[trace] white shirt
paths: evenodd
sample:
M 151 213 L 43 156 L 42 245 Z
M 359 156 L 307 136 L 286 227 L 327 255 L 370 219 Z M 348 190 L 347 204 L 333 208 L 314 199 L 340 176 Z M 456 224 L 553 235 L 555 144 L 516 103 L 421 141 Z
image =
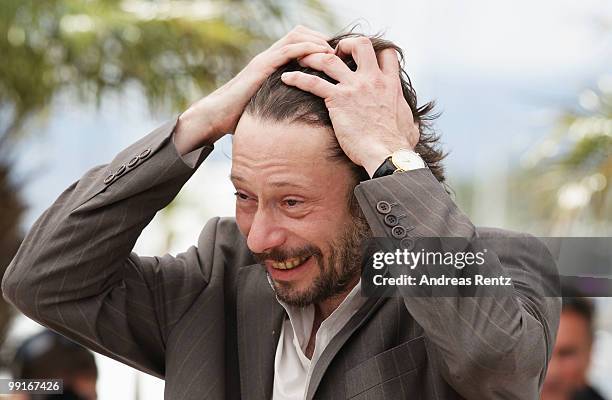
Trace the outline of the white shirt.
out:
M 314 319 L 314 305 L 301 308 L 289 305 L 277 299 L 287 312 L 288 316 L 283 322 L 275 356 L 273 392 L 272 400 L 302 400 L 306 397 L 308 385 L 314 368 L 324 349 L 355 313 L 365 302 L 366 298 L 361 296 L 360 292 L 361 284 L 361 279 L 333 313 L 322 322 L 316 334 L 314 351 L 311 360 L 306 357 L 305 352 L 312 330 Z

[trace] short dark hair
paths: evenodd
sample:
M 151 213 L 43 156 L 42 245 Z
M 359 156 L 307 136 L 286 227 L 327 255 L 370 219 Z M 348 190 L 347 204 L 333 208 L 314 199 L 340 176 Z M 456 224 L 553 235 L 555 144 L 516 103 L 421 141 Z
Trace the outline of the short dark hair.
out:
M 45 330 L 28 338 L 21 344 L 17 350 L 11 366 L 11 372 L 14 379 L 31 379 L 60 378 L 65 380 L 78 375 L 87 376 L 97 380 L 98 372 L 93 353 L 76 343 L 50 330 Z
M 594 329 L 594 317 L 595 311 L 593 302 L 588 298 L 586 298 L 583 292 L 573 286 L 563 285 L 562 288 L 562 311 L 567 311 L 574 312 L 585 319 L 590 336 L 593 337 Z
M 333 83 L 338 83 L 323 72 L 310 68 L 300 66 L 296 59 L 279 68 L 267 78 L 255 95 L 251 98 L 245 109 L 247 113 L 265 120 L 298 122 L 320 126 L 332 127 L 331 120 L 323 99 L 315 95 L 285 84 L 280 79 L 282 73 L 290 71 L 299 71 L 317 76 Z M 439 182 L 444 183 L 445 179 L 444 171 L 441 161 L 446 155 L 439 149 L 439 137 L 431 128 L 431 122 L 439 115 L 433 113 L 435 102 L 429 102 L 417 107 L 417 96 L 410 79 L 403 67 L 404 59 L 403 53 L 400 47 L 388 40 L 382 39 L 381 34 L 370 36 L 353 32 L 348 32 L 334 37 L 327 42 L 334 48 L 344 38 L 365 36 L 369 38 L 376 53 L 389 48 L 396 50 L 400 61 L 400 77 L 403 94 L 412 112 L 414 122 L 419 124 L 420 138 L 415 150 L 423 159 Z M 329 154 L 333 158 L 350 162 L 334 138 Z M 363 168 L 351 163 L 354 174 L 358 182 L 369 178 L 367 174 Z M 343 60 L 351 70 L 356 71 L 357 65 L 351 56 L 346 56 Z

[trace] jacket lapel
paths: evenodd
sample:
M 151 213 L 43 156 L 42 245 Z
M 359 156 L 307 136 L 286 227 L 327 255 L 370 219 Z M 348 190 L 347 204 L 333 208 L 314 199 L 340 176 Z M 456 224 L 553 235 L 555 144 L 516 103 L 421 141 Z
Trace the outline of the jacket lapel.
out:
M 241 268 L 238 274 L 237 303 L 238 348 L 241 392 L 241 398 L 246 400 L 251 399 L 271 399 L 274 373 L 274 362 L 277 344 L 279 339 L 283 318 L 285 311 L 276 299 L 274 292 L 269 284 L 265 270 L 260 264 Z
M 331 362 L 344 344 L 359 327 L 371 317 L 384 303 L 388 297 L 370 297 L 364 304 L 351 318 L 335 337 L 330 342 L 321 355 L 315 366 L 308 386 L 308 390 L 306 400 L 312 400 L 320 382 Z

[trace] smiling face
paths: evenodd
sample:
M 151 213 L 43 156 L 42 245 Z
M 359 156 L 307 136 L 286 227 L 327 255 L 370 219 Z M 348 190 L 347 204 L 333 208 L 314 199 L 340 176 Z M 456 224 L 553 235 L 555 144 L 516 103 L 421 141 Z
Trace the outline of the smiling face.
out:
M 320 302 L 348 291 L 359 280 L 361 241 L 370 232 L 363 217 L 354 217 L 349 210 L 348 201 L 356 182 L 349 166 L 345 163 L 330 159 L 328 155 L 333 131 L 329 128 L 296 123 L 264 121 L 245 113 L 240 120 L 234 135 L 231 179 L 236 189 L 236 218 L 240 230 L 247 239 L 247 245 L 267 271 L 273 283 L 277 296 L 287 303 L 300 306 Z

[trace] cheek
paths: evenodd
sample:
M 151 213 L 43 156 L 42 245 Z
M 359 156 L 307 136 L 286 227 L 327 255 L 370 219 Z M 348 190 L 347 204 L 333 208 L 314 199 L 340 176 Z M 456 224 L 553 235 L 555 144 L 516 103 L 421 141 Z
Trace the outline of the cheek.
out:
M 583 357 L 577 354 L 569 357 L 564 361 L 562 369 L 565 379 L 572 382 L 580 377 L 587 366 L 584 362 Z
M 347 221 L 341 213 L 335 213 L 318 216 L 314 218 L 295 221 L 292 226 L 292 231 L 303 239 L 321 250 L 325 258 L 329 256 L 332 244 L 337 242 L 347 227 Z
M 244 237 L 247 237 L 249 233 L 252 224 L 253 218 L 252 214 L 244 212 L 237 206 L 235 214 L 236 218 L 236 222 L 240 231 Z

